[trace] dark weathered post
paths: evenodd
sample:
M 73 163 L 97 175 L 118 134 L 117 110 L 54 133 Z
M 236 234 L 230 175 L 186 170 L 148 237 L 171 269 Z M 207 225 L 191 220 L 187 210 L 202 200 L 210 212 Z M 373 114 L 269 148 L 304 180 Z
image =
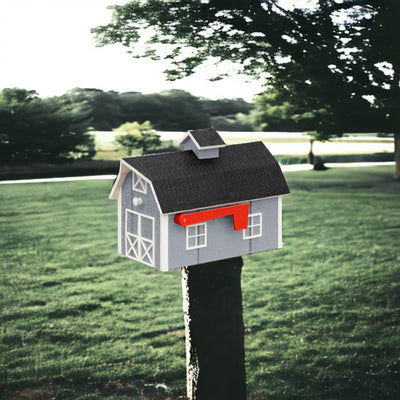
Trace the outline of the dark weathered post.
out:
M 395 133 L 394 137 L 395 165 L 395 172 L 394 179 L 399 179 L 400 181 L 400 133 Z
M 207 263 L 200 266 L 196 265 L 182 268 L 183 303 L 185 322 L 187 369 L 187 395 L 190 400 L 246 400 L 245 358 L 244 351 L 244 329 L 242 311 L 241 276 L 242 257 L 234 258 Z

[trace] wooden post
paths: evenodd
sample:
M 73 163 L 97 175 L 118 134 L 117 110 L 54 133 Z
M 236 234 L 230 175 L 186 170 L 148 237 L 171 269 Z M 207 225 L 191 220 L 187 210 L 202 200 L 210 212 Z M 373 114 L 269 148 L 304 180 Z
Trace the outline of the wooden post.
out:
M 400 181 L 400 133 L 395 133 L 394 138 L 394 142 L 395 162 L 395 170 L 394 179 L 399 179 Z
M 189 400 L 246 400 L 245 358 L 244 353 L 244 328 L 242 312 L 241 271 L 243 264 L 242 257 L 196 265 L 182 268 L 183 305 L 185 322 L 187 373 L 187 395 Z
M 314 165 L 315 157 L 313 151 L 313 145 L 315 140 L 314 139 L 310 139 L 310 150 L 307 157 L 308 158 L 308 162 L 309 164 Z

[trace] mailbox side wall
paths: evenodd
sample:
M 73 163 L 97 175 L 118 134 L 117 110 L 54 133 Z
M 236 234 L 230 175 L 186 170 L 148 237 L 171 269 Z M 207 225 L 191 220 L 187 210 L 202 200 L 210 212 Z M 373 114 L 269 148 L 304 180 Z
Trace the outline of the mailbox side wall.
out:
M 126 226 L 126 209 L 131 210 L 145 216 L 154 218 L 154 267 L 159 269 L 160 251 L 160 216 L 151 184 L 147 184 L 147 194 L 146 194 L 132 190 L 132 173 L 128 173 L 122 186 L 121 212 L 120 219 L 121 217 L 120 232 L 120 243 L 121 255 L 126 255 L 126 236 L 125 232 Z M 133 198 L 136 197 L 141 198 L 143 202 L 141 205 L 135 206 L 133 204 Z
M 169 215 L 169 265 L 168 269 L 172 269 L 184 266 L 194 265 L 218 260 L 230 258 L 273 249 L 280 247 L 280 228 L 281 218 L 279 204 L 279 198 L 273 198 L 257 200 L 250 202 L 250 207 L 249 214 L 256 214 L 261 213 L 262 223 L 262 233 L 261 237 L 250 239 L 243 239 L 243 231 L 234 231 L 232 217 L 229 216 L 207 221 L 207 246 L 202 248 L 189 250 L 186 249 L 186 228 L 176 224 L 174 221 L 174 215 Z

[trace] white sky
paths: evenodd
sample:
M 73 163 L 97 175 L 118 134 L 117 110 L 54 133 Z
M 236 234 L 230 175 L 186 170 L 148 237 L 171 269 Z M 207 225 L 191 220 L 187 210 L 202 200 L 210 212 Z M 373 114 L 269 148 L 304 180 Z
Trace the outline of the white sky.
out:
M 162 72 L 165 68 L 161 62 L 156 62 L 146 59 L 134 59 L 126 53 L 125 49 L 119 45 L 112 45 L 96 49 L 90 29 L 110 22 L 111 11 L 105 7 L 114 4 L 124 4 L 129 0 L 0 0 L 0 90 L 7 87 L 18 87 L 37 91 L 41 97 L 60 95 L 73 88 L 78 87 L 120 91 L 139 91 L 143 93 L 151 93 L 173 88 L 186 90 L 195 95 L 214 99 L 242 97 L 250 101 L 254 95 L 262 91 L 262 85 L 256 81 L 246 82 L 248 78 L 237 76 L 216 82 L 211 82 L 206 79 L 212 76 L 212 71 L 206 69 L 192 77 L 173 82 L 168 82 Z

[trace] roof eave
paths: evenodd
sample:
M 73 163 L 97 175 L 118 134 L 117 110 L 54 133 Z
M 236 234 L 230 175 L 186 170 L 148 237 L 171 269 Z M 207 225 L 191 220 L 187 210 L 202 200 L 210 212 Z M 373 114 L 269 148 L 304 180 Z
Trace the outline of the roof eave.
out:
M 125 178 L 128 173 L 128 172 L 133 169 L 122 159 L 120 161 L 119 172 L 108 197 L 108 199 L 113 200 L 117 200 L 119 195 L 120 190 Z
M 256 201 L 269 199 L 276 198 L 292 194 L 290 192 L 288 193 L 278 194 L 274 195 L 254 198 L 236 201 L 217 204 L 213 204 L 211 205 L 193 208 L 182 209 L 178 209 L 171 211 L 167 211 L 161 213 L 164 215 L 172 215 L 178 213 L 183 213 L 194 212 L 196 211 L 210 209 L 222 207 L 234 205 L 248 203 Z

